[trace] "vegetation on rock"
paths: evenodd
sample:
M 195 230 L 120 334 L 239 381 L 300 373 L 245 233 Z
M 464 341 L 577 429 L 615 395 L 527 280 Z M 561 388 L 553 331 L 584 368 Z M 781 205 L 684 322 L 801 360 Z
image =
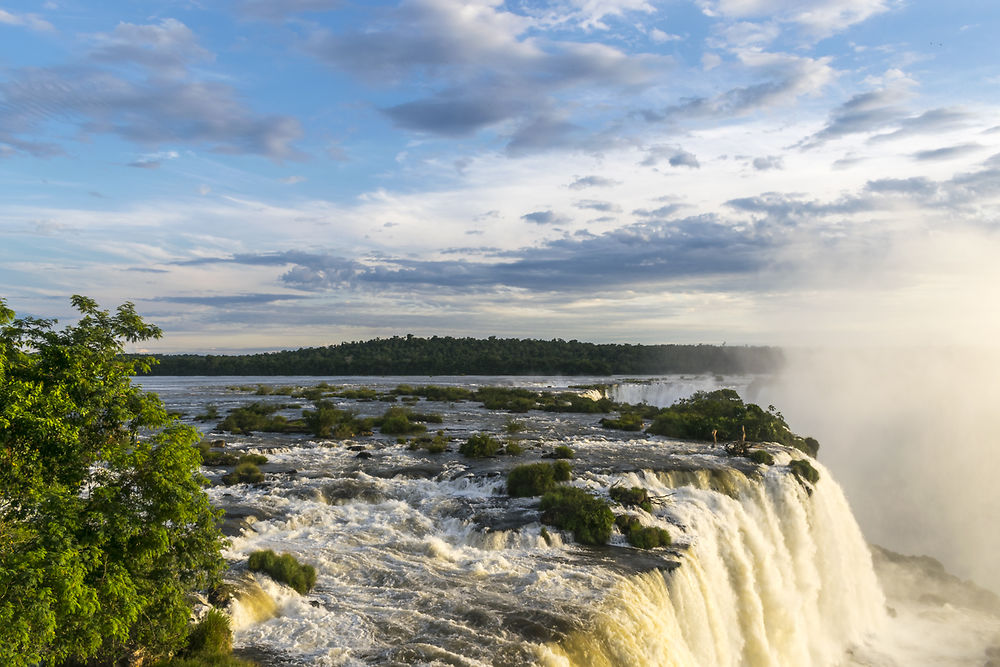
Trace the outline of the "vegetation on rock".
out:
M 339 409 L 331 401 L 320 399 L 313 402 L 314 410 L 303 410 L 303 422 L 307 431 L 311 433 L 318 438 L 325 438 L 344 439 L 371 432 L 374 420 L 368 419 L 360 419 L 352 412 Z
M 434 436 L 424 435 L 419 436 L 411 441 L 409 447 L 412 450 L 424 448 L 428 453 L 441 453 L 446 452 L 449 442 L 443 431 L 439 430 Z
M 232 652 L 232 636 L 229 617 L 225 613 L 213 608 L 205 616 L 189 633 L 187 649 L 186 654 L 208 657 L 223 656 Z
M 638 518 L 625 515 L 620 515 L 615 518 L 615 523 L 631 545 L 643 549 L 650 549 L 662 546 L 670 546 L 671 540 L 669 532 L 664 529 L 652 526 L 643 526 Z
M 508 474 L 507 481 L 507 493 L 512 497 L 523 497 L 538 496 L 554 488 L 556 484 L 554 464 L 548 463 L 535 463 L 515 466 Z
M 504 453 L 508 455 L 520 455 L 524 453 L 525 449 L 517 440 L 513 439 L 508 439 L 504 447 Z
M 641 414 L 632 412 L 621 412 L 618 419 L 608 418 L 602 418 L 600 421 L 601 426 L 608 429 L 614 429 L 628 431 L 642 431 L 643 419 Z
M 316 571 L 312 565 L 302 564 L 290 554 L 286 553 L 279 555 L 272 550 L 264 550 L 251 553 L 248 559 L 248 569 L 254 572 L 264 572 L 274 580 L 288 585 L 302 595 L 306 594 L 316 583 Z
M 576 541 L 585 544 L 606 544 L 611 535 L 611 528 L 614 523 L 614 516 L 606 502 L 580 488 L 571 486 L 557 486 L 543 495 L 540 505 L 543 522 L 572 532 Z
M 255 431 L 285 433 L 304 432 L 305 428 L 300 420 L 290 421 L 283 416 L 273 414 L 284 407 L 279 404 L 259 402 L 255 402 L 249 405 L 239 407 L 232 410 L 223 421 L 218 424 L 217 429 L 237 434 L 248 434 Z
M 570 481 L 572 477 L 572 465 L 565 459 L 555 460 L 552 464 L 554 474 L 554 478 L 557 482 L 564 481 Z
M 639 507 L 647 512 L 652 512 L 652 501 L 647 490 L 641 487 L 632 487 L 628 488 L 620 486 L 612 486 L 609 490 L 610 497 L 616 502 L 626 507 Z
M 819 473 L 806 459 L 798 459 L 790 462 L 789 467 L 794 475 L 800 480 L 804 480 L 814 484 L 818 482 L 819 478 Z
M 378 426 L 383 434 L 394 435 L 401 435 L 417 433 L 425 432 L 427 427 L 423 423 L 418 423 L 421 419 L 422 415 L 417 415 L 407 408 L 399 407 L 391 407 L 379 418 L 374 421 L 375 425 Z M 440 423 L 440 416 L 438 420 Z
M 501 449 L 501 444 L 497 439 L 486 433 L 479 433 L 469 437 L 460 447 L 460 453 L 467 457 L 474 458 L 481 458 L 495 455 Z
M 653 434 L 686 439 L 714 441 L 775 442 L 795 447 L 813 456 L 818 452 L 818 444 L 813 438 L 803 438 L 792 433 L 780 412 L 770 405 L 766 411 L 755 404 L 745 404 L 736 391 L 729 389 L 720 389 L 711 392 L 700 391 L 687 398 L 679 400 L 669 407 L 659 412 L 646 432 Z
M 561 459 L 570 459 L 574 458 L 575 452 L 571 447 L 564 445 L 559 445 L 554 448 L 553 454 L 554 458 Z
M 254 463 L 247 461 L 238 464 L 233 471 L 225 475 L 221 478 L 224 484 L 228 486 L 243 483 L 255 484 L 264 481 L 264 475 Z

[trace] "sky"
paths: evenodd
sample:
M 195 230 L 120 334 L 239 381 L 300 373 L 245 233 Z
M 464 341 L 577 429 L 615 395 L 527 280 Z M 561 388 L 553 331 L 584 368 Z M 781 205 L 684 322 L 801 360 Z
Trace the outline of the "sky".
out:
M 109 309 L 129 300 L 166 335 L 144 349 L 163 352 L 230 352 L 286 349 L 395 335 L 559 338 L 599 342 L 802 345 L 987 344 L 1000 340 L 1000 59 L 1000 2 L 959 0 L 617 0 L 353 2 L 349 0 L 101 1 L 0 2 L 0 296 L 19 314 L 72 320 L 70 294 L 85 294 Z

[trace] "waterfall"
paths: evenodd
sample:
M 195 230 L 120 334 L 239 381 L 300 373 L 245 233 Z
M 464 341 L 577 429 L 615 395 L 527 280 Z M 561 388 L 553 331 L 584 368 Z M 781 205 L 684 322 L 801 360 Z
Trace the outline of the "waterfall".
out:
M 840 664 L 849 648 L 878 630 L 885 620 L 885 600 L 874 573 L 871 555 L 839 486 L 825 468 L 814 462 L 822 476 L 811 493 L 781 466 L 770 467 L 759 480 L 731 469 L 693 473 L 647 472 L 622 476 L 622 483 L 646 487 L 652 494 L 668 496 L 669 502 L 651 520 L 666 521 L 676 541 L 689 541 L 680 566 L 671 572 L 655 571 L 627 578 L 616 586 L 585 629 L 541 650 L 540 661 L 549 665 L 662 665 L 719 667 L 745 665 L 756 667 Z
M 616 402 L 634 405 L 643 404 L 662 407 L 670 406 L 679 399 L 688 397 L 698 391 L 711 391 L 723 388 L 731 388 L 737 390 L 741 396 L 747 396 L 754 380 L 753 376 L 731 376 L 700 375 L 696 376 L 671 376 L 641 381 L 625 381 L 608 386 L 606 393 L 609 398 Z

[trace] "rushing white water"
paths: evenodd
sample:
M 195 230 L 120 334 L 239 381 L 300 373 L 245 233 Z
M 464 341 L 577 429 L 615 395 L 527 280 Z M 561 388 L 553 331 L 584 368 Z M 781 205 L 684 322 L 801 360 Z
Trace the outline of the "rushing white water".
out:
M 767 444 L 777 463 L 766 467 L 726 456 L 718 446 L 602 430 L 593 415 L 533 413 L 516 417 L 528 425 L 520 437 L 527 451 L 521 457 L 471 461 L 457 454 L 454 444 L 476 430 L 500 432 L 511 415 L 489 411 L 474 403 L 420 402 L 420 411 L 442 413 L 446 432 L 454 438 L 452 452 L 434 456 L 384 437 L 323 444 L 301 436 L 227 436 L 227 447 L 260 450 L 269 457 L 264 485 L 212 486 L 209 494 L 232 518 L 247 516 L 226 553 L 241 591 L 231 609 L 237 647 L 267 665 L 352 665 L 385 664 L 474 665 L 770 666 L 984 664 L 967 658 L 983 655 L 997 622 L 979 622 L 960 651 L 938 650 L 948 624 L 924 601 L 899 608 L 899 619 L 890 619 L 869 551 L 839 486 L 827 469 L 815 462 L 821 478 L 814 486 L 799 482 L 786 464 L 801 453 Z M 569 535 L 539 524 L 538 498 L 508 499 L 503 478 L 512 465 L 535 461 L 559 443 L 575 449 L 573 484 L 606 498 L 612 485 L 641 486 L 657 499 L 652 512 L 617 506 L 613 509 L 670 532 L 674 546 L 647 552 L 632 548 L 616 529 L 607 548 L 581 547 Z M 317 586 L 306 596 L 244 569 L 248 554 L 260 548 L 288 552 L 318 568 Z M 167 384 L 168 402 L 194 414 L 209 403 L 235 404 L 223 381 L 184 390 Z M 749 385 L 749 378 L 702 378 L 700 389 Z M 386 405 L 345 401 L 342 407 L 378 415 Z M 635 392 L 661 392 L 654 384 L 642 383 Z M 205 469 L 216 480 L 222 471 Z
M 640 381 L 627 381 L 612 383 L 607 390 L 608 397 L 614 401 L 633 405 L 642 404 L 664 407 L 670 406 L 679 399 L 686 398 L 698 391 L 710 391 L 723 388 L 733 388 L 745 397 L 754 380 L 752 376 L 680 375 L 644 379 Z
M 839 663 L 846 649 L 876 632 L 885 621 L 885 601 L 873 572 L 871 557 L 838 486 L 824 469 L 812 495 L 789 474 L 771 469 L 760 479 L 751 479 L 736 471 L 723 469 L 710 473 L 648 473 L 627 476 L 623 483 L 640 485 L 671 500 L 665 514 L 673 521 L 680 521 L 691 544 L 679 568 L 669 574 L 651 572 L 622 583 L 602 607 L 592 628 L 569 637 L 545 657 L 550 664 L 623 665 L 826 665 Z

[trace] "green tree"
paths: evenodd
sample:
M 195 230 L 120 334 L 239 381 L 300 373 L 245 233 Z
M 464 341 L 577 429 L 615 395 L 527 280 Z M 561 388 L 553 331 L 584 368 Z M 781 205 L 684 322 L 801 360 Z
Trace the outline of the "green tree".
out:
M 143 322 L 129 303 L 111 314 L 86 297 L 74 296 L 71 302 L 82 315 L 77 324 L 56 331 L 54 320 L 16 317 L 0 299 L 0 665 L 71 664 L 117 664 L 140 654 L 150 657 L 166 655 L 185 644 L 190 610 L 189 593 L 212 584 L 223 567 L 218 517 L 202 488 L 197 431 L 171 420 L 158 397 L 131 384 L 131 376 L 148 365 L 144 359 L 123 360 L 123 344 L 159 337 L 162 331 Z

